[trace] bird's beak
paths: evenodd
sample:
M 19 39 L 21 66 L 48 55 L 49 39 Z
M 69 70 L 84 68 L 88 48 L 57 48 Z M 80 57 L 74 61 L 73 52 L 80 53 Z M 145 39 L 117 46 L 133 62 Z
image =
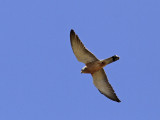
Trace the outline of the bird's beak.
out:
M 82 75 L 82 70 L 81 73 Z

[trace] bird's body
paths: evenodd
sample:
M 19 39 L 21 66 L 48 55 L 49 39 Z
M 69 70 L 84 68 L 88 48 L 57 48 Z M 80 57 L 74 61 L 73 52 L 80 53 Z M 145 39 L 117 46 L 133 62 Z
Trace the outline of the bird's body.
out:
M 113 56 L 107 59 L 102 60 L 98 60 L 87 63 L 86 66 L 83 67 L 81 71 L 81 73 L 91 73 L 92 74 L 97 71 L 101 69 L 106 66 L 106 65 L 119 59 L 120 58 L 116 55 L 114 56 Z
M 85 66 L 82 68 L 81 73 L 93 73 L 101 69 L 102 67 L 103 69 L 103 67 L 100 61 L 92 61 L 94 62 L 87 63 L 86 66 Z
M 103 94 L 107 97 L 114 101 L 120 102 L 120 101 L 116 95 L 112 87 L 108 81 L 108 79 L 103 68 L 104 67 L 109 64 L 120 59 L 119 58 L 117 55 L 115 55 L 109 58 L 102 60 L 97 59 L 96 56 L 87 49 L 85 47 L 73 30 L 71 30 L 70 35 L 71 44 L 73 51 L 75 55 L 78 60 L 78 61 L 82 62 L 87 66 L 85 66 L 81 69 L 81 73 L 89 73 L 91 74 L 93 78 L 93 82 L 97 89 Z

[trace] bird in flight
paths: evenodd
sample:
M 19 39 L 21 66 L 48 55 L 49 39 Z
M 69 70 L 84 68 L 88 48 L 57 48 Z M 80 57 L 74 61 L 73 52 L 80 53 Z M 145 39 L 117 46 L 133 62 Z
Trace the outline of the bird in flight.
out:
M 105 72 L 103 68 L 104 67 L 109 64 L 120 59 L 119 58 L 117 55 L 115 55 L 109 58 L 102 60 L 97 59 L 95 55 L 88 50 L 81 41 L 74 31 L 74 30 L 71 29 L 70 34 L 70 40 L 72 48 L 72 49 L 78 61 L 79 61 L 85 64 L 87 66 L 85 66 L 81 69 L 81 73 L 89 73 L 91 74 L 93 78 L 93 82 L 95 86 L 100 92 L 101 93 L 110 99 L 117 102 L 121 102 L 118 98 L 112 87 L 109 82 Z

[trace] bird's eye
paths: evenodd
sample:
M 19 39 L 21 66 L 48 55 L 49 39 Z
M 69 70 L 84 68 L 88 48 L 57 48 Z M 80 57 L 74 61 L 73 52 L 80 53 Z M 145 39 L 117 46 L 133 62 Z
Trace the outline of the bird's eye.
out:
M 100 62 L 103 64 L 104 64 L 104 62 Z

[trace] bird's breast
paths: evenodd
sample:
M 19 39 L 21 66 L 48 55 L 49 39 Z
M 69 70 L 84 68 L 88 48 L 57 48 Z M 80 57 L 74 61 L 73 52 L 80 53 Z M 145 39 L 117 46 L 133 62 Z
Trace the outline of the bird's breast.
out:
M 86 64 L 87 68 L 87 73 L 93 73 L 101 69 L 102 67 L 101 63 L 99 62 L 101 61 L 97 61 L 95 62 L 91 62 L 93 63 Z

